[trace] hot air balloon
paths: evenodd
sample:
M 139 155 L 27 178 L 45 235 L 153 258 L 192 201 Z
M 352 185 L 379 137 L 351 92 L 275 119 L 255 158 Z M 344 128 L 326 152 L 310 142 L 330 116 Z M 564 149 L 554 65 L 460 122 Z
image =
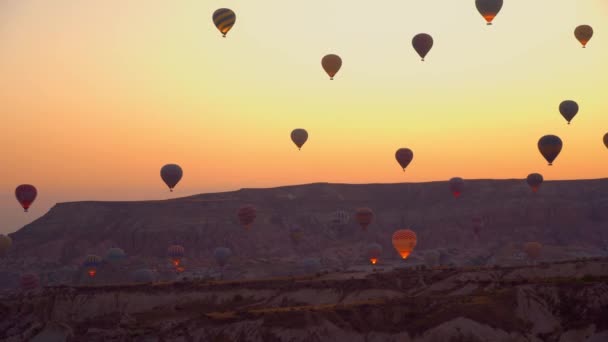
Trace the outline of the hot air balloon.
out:
M 484 222 L 482 217 L 480 216 L 474 216 L 472 219 L 472 225 L 473 231 L 476 237 L 479 238 L 480 234 L 481 231 L 484 226 Z
M 97 273 L 97 267 L 101 264 L 101 260 L 102 261 L 100 257 L 96 255 L 88 255 L 85 259 L 83 263 L 83 267 L 87 270 L 88 275 L 92 278 L 93 276 L 94 278 Z
M 305 272 L 308 273 L 318 273 L 321 268 L 321 263 L 319 259 L 317 258 L 307 258 L 302 261 L 302 265 Z
M 301 240 L 303 237 L 303 232 L 299 224 L 291 224 L 289 227 L 289 233 L 291 240 L 294 245 L 298 245 Z
M 433 37 L 425 33 L 421 33 L 414 36 L 412 40 L 412 45 L 423 61 L 425 57 L 431 49 L 433 45 Z
M 236 14 L 232 10 L 225 8 L 220 8 L 214 12 L 212 18 L 214 23 L 217 28 L 222 34 L 225 39 L 226 35 L 231 29 L 234 25 L 236 20 Z
M 410 164 L 413 159 L 413 151 L 408 148 L 401 148 L 396 151 L 395 156 L 396 159 L 402 168 L 405 172 L 405 168 Z
M 475 2 L 478 12 L 483 16 L 487 23 L 487 25 L 492 25 L 492 22 L 495 17 L 500 11 L 503 5 L 503 0 L 476 0 Z
M 167 254 L 171 260 L 174 266 L 174 267 L 178 268 L 179 267 L 183 257 L 184 257 L 185 251 L 184 247 L 180 245 L 172 245 L 167 249 Z
M 40 281 L 38 275 L 33 273 L 25 273 L 20 276 L 20 287 L 25 291 L 33 290 L 39 287 L 40 285 Z
M 345 225 L 349 223 L 350 219 L 350 214 L 343 210 L 337 210 L 333 215 L 332 222 L 333 224 L 340 225 Z
M 220 267 L 224 267 L 231 256 L 232 252 L 229 248 L 225 247 L 217 247 L 214 251 L 213 255 L 217 263 Z
M 538 173 L 532 173 L 527 176 L 527 182 L 528 184 L 531 188 L 534 193 L 536 193 L 543 182 L 544 180 L 542 175 Z
M 12 240 L 9 236 L 1 234 L 0 235 L 0 257 L 4 257 L 5 256 L 12 245 Z
M 526 243 L 525 243 L 523 248 L 525 252 L 529 259 L 534 261 L 538 259 L 540 256 L 542 248 L 541 244 L 537 242 L 528 242 Z
M 329 54 L 325 56 L 324 56 L 322 60 L 322 66 L 323 68 L 330 77 L 330 80 L 333 80 L 336 74 L 340 69 L 342 65 L 342 61 L 340 57 L 334 54 Z
M 133 281 L 136 283 L 149 283 L 154 282 L 154 273 L 149 269 L 137 269 L 133 274 Z
M 400 255 L 402 259 L 406 259 L 414 249 L 417 243 L 417 238 L 416 234 L 412 230 L 406 229 L 402 229 L 394 232 L 392 239 L 393 246 Z
M 374 215 L 373 211 L 369 208 L 358 208 L 355 215 L 357 221 L 363 230 L 366 230 L 373 220 Z
M 113 248 L 109 248 L 105 255 L 105 259 L 109 262 L 114 263 L 124 260 L 126 257 L 126 255 L 123 249 L 116 247 L 111 247 Z
M 450 179 L 449 184 L 450 190 L 455 198 L 458 198 L 463 191 L 464 189 L 464 180 L 459 177 L 455 177 Z
M 571 121 L 578 112 L 579 108 L 578 104 L 574 101 L 570 100 L 566 100 L 566 101 L 561 102 L 559 106 L 559 110 L 562 116 L 567 120 L 567 121 L 569 125 Z
M 382 246 L 377 243 L 372 243 L 367 246 L 367 255 L 371 263 L 371 264 L 375 265 L 378 261 L 383 250 Z
M 298 128 L 299 129 L 294 129 L 291 133 L 291 139 L 298 148 L 300 150 L 301 148 L 307 140 L 308 138 L 308 134 L 306 130 Z
M 167 164 L 162 167 L 160 174 L 162 179 L 166 184 L 169 188 L 171 192 L 173 189 L 181 179 L 183 175 L 183 172 L 180 166 L 175 164 Z
M 34 201 L 37 195 L 37 189 L 33 185 L 27 184 L 22 184 L 17 187 L 15 191 L 15 195 L 18 201 L 23 208 L 27 213 L 29 208 Z
M 240 207 L 237 214 L 240 224 L 246 228 L 246 229 L 250 229 L 257 216 L 257 209 L 252 205 L 245 205 L 241 207 Z
M 593 34 L 593 30 L 591 26 L 587 25 L 580 25 L 575 28 L 574 34 L 576 39 L 581 43 L 583 48 L 585 48 L 588 41 L 592 38 Z
M 561 152 L 563 146 L 562 141 L 558 136 L 552 135 L 544 135 L 538 142 L 538 148 L 543 157 L 547 160 L 549 166 L 551 166 L 553 162 Z
M 607 149 L 608 147 L 608 133 L 606 133 L 603 138 L 604 145 L 605 145 Z

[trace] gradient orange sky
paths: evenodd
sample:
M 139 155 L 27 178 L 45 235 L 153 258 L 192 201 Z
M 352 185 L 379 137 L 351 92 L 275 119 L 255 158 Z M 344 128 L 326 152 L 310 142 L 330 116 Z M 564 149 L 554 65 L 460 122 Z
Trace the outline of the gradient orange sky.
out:
M 88 200 L 137 200 L 179 197 L 198 193 L 315 182 L 372 183 L 446 180 L 455 175 L 465 178 L 523 178 L 532 172 L 541 172 L 547 180 L 607 177 L 608 153 L 601 140 L 608 129 L 608 1 L 604 0 L 557 0 L 507 1 L 491 27 L 486 25 L 472 1 L 433 0 L 421 1 L 386 0 L 382 2 L 335 0 L 283 1 L 115 0 L 93 1 L 3 0 L 0 4 L 0 112 L 3 131 L 0 138 L 0 232 L 12 232 L 41 215 L 57 202 Z M 537 140 L 544 134 L 560 135 L 565 147 L 551 168 L 537 151 Z M 236 25 L 225 40 L 213 25 L 211 15 L 219 7 L 229 7 L 237 13 Z M 13 196 L 16 185 L 33 183 L 40 192 L 28 215 L 24 213 Z M 185 176 L 171 195 L 159 176 L 160 166 L 175 162 L 183 167 Z M 433 35 L 435 44 L 423 64 L 411 46 L 411 38 L 421 31 Z M 331 82 L 320 66 L 321 57 L 331 52 L 342 56 L 344 66 Z M 558 112 L 558 104 L 567 98 L 577 101 L 582 109 L 569 127 Z M 596 32 L 585 50 L 572 35 L 579 24 L 591 24 Z M 393 157 L 400 146 L 413 149 L 415 158 L 404 174 Z M 289 138 L 292 128 L 307 128 L 310 138 L 299 153 Z

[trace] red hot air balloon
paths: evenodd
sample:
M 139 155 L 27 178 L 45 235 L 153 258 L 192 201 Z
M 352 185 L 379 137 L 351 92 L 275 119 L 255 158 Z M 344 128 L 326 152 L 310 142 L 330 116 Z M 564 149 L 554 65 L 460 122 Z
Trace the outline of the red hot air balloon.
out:
M 28 208 L 29 208 L 36 198 L 37 194 L 37 189 L 33 185 L 27 184 L 22 184 L 17 187 L 15 191 L 15 195 L 18 201 L 23 208 L 25 212 L 28 212 Z
M 357 221 L 362 228 L 363 230 L 367 230 L 367 228 L 371 223 L 373 220 L 374 215 L 373 211 L 369 208 L 358 208 L 355 215 Z
M 420 33 L 413 37 L 412 41 L 412 45 L 421 58 L 422 62 L 424 59 L 433 46 L 433 37 L 428 34 L 424 33 Z
M 603 138 L 603 142 L 607 149 L 608 147 L 608 133 L 606 133 Z
M 405 168 L 410 164 L 413 159 L 413 151 L 408 148 L 401 148 L 396 151 L 395 156 L 396 159 L 402 168 L 405 172 Z
M 392 237 L 392 242 L 394 247 L 400 255 L 402 259 L 406 259 L 411 253 L 414 249 L 417 243 L 417 237 L 416 233 L 409 229 L 402 229 L 395 231 Z
M 246 228 L 246 229 L 250 229 L 257 216 L 257 209 L 252 205 L 245 205 L 240 208 L 239 209 L 237 214 L 240 224 Z
M 534 193 L 536 193 L 543 182 L 544 180 L 542 175 L 538 173 L 532 173 L 527 176 L 527 180 L 526 180 L 528 184 L 531 188 Z
M 453 177 L 455 178 L 450 179 L 449 184 L 450 190 L 455 198 L 458 198 L 463 191 L 464 189 L 464 181 L 462 178 L 458 177 Z

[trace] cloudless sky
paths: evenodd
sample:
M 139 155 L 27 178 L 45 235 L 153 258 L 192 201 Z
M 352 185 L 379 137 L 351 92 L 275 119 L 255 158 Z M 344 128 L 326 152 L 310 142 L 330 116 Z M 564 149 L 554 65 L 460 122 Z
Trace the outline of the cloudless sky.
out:
M 315 182 L 370 183 L 446 180 L 456 175 L 465 178 L 524 178 L 531 172 L 541 172 L 547 180 L 607 177 L 608 153 L 601 140 L 608 127 L 608 0 L 507 0 L 492 26 L 486 26 L 472 0 L 381 1 L 323 0 L 293 1 L 106 0 L 102 1 L 50 0 L 0 0 L 0 232 L 12 232 L 45 213 L 57 202 L 88 200 L 137 200 L 179 197 L 198 193 Z M 537 140 L 544 134 L 559 134 L 565 147 L 551 168 L 537 151 Z M 212 12 L 223 6 L 235 10 L 238 20 L 225 39 L 211 22 Z M 40 194 L 27 215 L 13 198 L 16 185 L 34 183 Z M 158 172 L 165 163 L 179 163 L 185 172 L 174 193 L 169 193 Z M 433 35 L 435 44 L 423 63 L 410 45 L 413 35 L 423 32 Z M 333 82 L 321 69 L 320 59 L 329 52 L 341 55 L 344 64 Z M 579 102 L 580 112 L 569 127 L 558 112 L 558 104 L 567 98 Z M 572 34 L 580 24 L 592 25 L 596 33 L 584 50 Z M 404 174 L 393 156 L 400 146 L 413 149 L 415 158 Z M 310 138 L 299 153 L 289 138 L 292 128 L 307 128 Z

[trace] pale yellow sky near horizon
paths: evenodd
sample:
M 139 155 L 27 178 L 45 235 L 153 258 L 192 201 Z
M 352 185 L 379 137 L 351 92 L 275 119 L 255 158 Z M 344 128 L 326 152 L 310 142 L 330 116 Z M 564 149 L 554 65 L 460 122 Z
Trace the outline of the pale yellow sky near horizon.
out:
M 541 172 L 547 180 L 562 179 L 603 178 L 608 174 L 608 152 L 601 139 L 608 130 L 608 0 L 507 0 L 492 26 L 486 26 L 471 0 L 383 1 L 381 5 L 365 1 L 328 0 L 286 1 L 107 0 L 103 1 L 49 0 L 0 0 L 0 116 L 5 130 L 0 137 L 0 233 L 12 232 L 43 214 L 57 202 L 88 200 L 141 200 L 180 197 L 198 193 L 315 182 L 384 183 L 446 180 L 454 176 L 466 178 L 523 178 L 531 172 Z M 557 134 L 564 142 L 564 150 L 549 168 L 535 146 L 544 134 Z M 212 12 L 223 6 L 235 10 L 237 23 L 224 40 L 211 21 Z M 161 165 L 177 162 L 185 173 L 175 192 L 170 194 L 158 175 Z M 14 198 L 14 188 L 23 182 L 36 185 L 40 194 L 27 215 Z M 421 31 L 433 35 L 435 44 L 423 63 L 411 47 L 411 38 Z M 340 54 L 344 63 L 334 81 L 329 81 L 319 62 L 328 53 Z M 557 110 L 559 103 L 567 99 L 577 100 L 581 109 L 569 127 Z M 589 23 L 596 33 L 584 50 L 573 36 L 575 26 Z M 400 146 L 413 149 L 415 158 L 404 174 L 393 157 Z M 307 128 L 310 138 L 299 153 L 289 138 L 292 128 Z

